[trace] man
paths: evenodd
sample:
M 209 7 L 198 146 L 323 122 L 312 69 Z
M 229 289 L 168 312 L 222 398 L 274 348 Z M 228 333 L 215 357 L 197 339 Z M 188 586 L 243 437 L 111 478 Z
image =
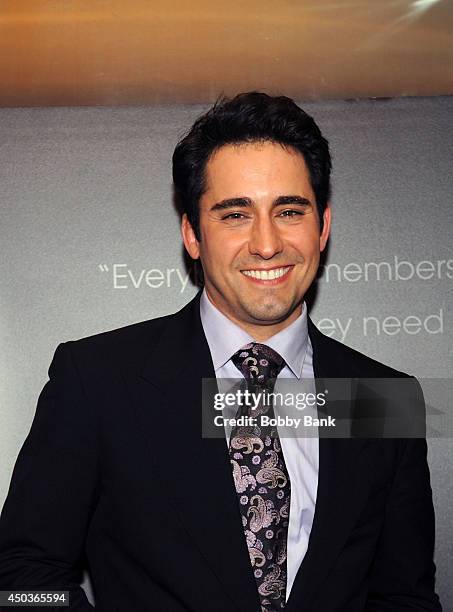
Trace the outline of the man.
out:
M 90 570 L 98 610 L 201 612 L 286 610 L 296 612 L 442 610 L 434 588 L 434 517 L 424 437 L 397 438 L 312 436 L 281 437 L 277 427 L 245 430 L 237 426 L 220 437 L 201 437 L 202 379 L 245 378 L 246 388 L 263 390 L 284 379 L 305 382 L 316 392 L 315 379 L 392 379 L 404 376 L 322 335 L 309 320 L 304 298 L 314 278 L 329 236 L 331 213 L 328 205 L 331 162 L 327 144 L 313 120 L 287 98 L 249 92 L 219 103 L 197 121 L 174 151 L 173 168 L 176 196 L 182 208 L 182 237 L 190 257 L 201 262 L 205 288 L 179 313 L 57 346 L 31 430 L 18 458 L 0 525 L 0 589 L 28 588 L 70 590 L 70 609 L 91 609 L 79 585 L 85 560 Z M 351 412 L 366 412 L 367 404 L 356 391 L 347 406 Z

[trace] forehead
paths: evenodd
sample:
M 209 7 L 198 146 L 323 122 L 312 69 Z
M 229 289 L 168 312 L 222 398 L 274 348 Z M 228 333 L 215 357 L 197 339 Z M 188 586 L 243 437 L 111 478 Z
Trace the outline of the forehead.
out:
M 206 191 L 218 188 L 247 186 L 251 188 L 255 184 L 282 186 L 289 183 L 303 185 L 309 184 L 309 173 L 303 155 L 295 149 L 281 144 L 267 141 L 260 142 L 233 144 L 224 145 L 214 152 L 206 166 Z

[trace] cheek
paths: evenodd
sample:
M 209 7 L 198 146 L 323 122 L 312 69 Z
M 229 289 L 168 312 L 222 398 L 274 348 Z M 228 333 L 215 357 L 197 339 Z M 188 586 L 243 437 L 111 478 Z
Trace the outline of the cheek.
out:
M 320 247 L 319 242 L 319 235 L 315 234 L 311 235 L 304 235 L 304 238 L 298 237 L 292 241 L 288 241 L 288 244 L 295 250 L 305 258 L 310 258 L 308 259 L 316 258 L 319 254 Z
M 219 247 L 220 241 L 218 244 L 209 242 L 208 244 L 202 240 L 200 244 L 200 258 L 206 274 L 213 279 L 216 278 L 219 280 L 224 276 L 229 260 L 227 253 L 227 249 Z
M 200 255 L 212 268 L 214 264 L 218 267 L 224 268 L 233 263 L 241 254 L 244 250 L 244 242 L 237 234 L 233 236 L 231 232 L 226 235 L 215 235 L 209 234 L 208 240 L 202 233 L 202 240 L 200 243 Z

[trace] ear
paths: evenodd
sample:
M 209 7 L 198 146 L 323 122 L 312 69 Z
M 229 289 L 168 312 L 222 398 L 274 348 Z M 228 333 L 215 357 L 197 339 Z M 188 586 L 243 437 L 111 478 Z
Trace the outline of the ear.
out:
M 192 226 L 188 219 L 187 215 L 184 213 L 182 217 L 181 224 L 181 232 L 183 240 L 185 247 L 191 258 L 195 260 L 199 258 L 200 252 L 199 247 L 199 243 L 196 237 Z
M 331 211 L 330 204 L 327 204 L 323 214 L 323 227 L 322 231 L 320 235 L 320 249 L 321 253 L 325 249 L 330 232 L 331 224 Z

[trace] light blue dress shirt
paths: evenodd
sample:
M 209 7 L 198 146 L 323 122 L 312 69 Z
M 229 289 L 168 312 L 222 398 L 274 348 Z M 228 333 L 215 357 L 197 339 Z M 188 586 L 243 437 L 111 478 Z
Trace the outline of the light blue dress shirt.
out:
M 287 584 L 286 599 L 287 601 L 297 572 L 306 553 L 314 516 L 318 483 L 319 455 L 319 439 L 316 434 L 309 437 L 281 437 L 282 448 L 291 483 L 291 495 L 288 534 L 287 557 Z M 202 324 L 212 357 L 216 378 L 240 378 L 242 375 L 231 360 L 232 355 L 245 344 L 256 340 L 217 309 L 212 303 L 204 290 L 200 302 L 200 312 Z M 286 364 L 277 378 L 301 379 L 305 381 L 305 389 L 316 394 L 313 369 L 312 348 L 308 333 L 307 320 L 307 309 L 304 302 L 301 315 L 288 327 L 268 339 L 265 343 L 280 354 Z M 275 406 L 276 417 L 281 411 L 285 408 Z M 226 440 L 229 445 L 229 435 L 226 431 Z

